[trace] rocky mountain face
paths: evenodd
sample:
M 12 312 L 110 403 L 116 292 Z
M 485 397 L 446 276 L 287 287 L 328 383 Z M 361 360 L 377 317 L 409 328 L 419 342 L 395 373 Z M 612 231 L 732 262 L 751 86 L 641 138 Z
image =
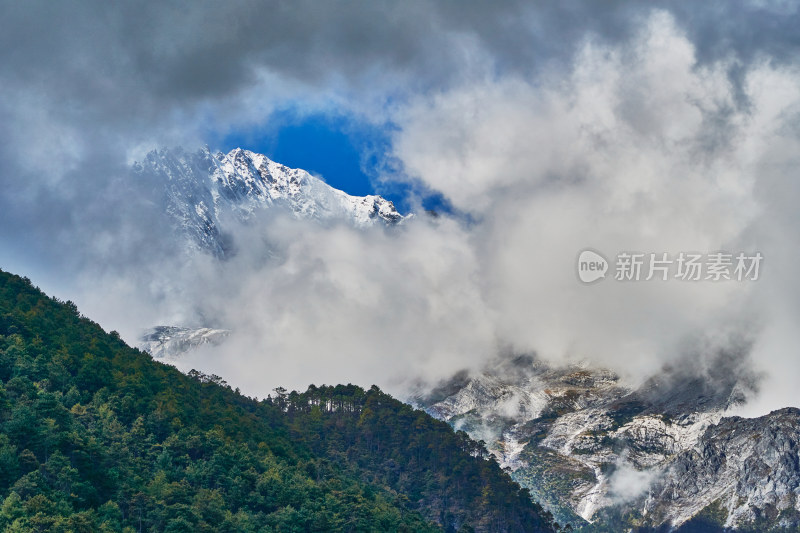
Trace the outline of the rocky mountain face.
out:
M 562 523 L 589 531 L 668 530 L 704 523 L 700 531 L 721 531 L 725 528 L 762 531 L 800 526 L 800 410 L 786 409 L 752 420 L 726 416 L 727 411 L 743 401 L 754 381 L 741 371 L 740 356 L 720 353 L 714 364 L 700 370 L 688 363 L 680 370 L 668 369 L 637 387 L 626 387 L 615 373 L 582 365 L 554 367 L 529 356 L 508 358 L 475 375 L 461 374 L 412 400 L 431 414 L 485 442 L 502 466 Z
M 703 520 L 716 516 L 725 527 L 734 528 L 738 526 L 763 531 L 780 528 L 796 530 L 800 520 L 800 409 L 785 408 L 756 419 L 726 417 L 708 427 L 694 445 L 678 452 L 665 467 L 665 474 L 656 479 L 643 506 L 643 512 L 653 523 L 664 522 L 677 524 L 699 514 Z
M 405 217 L 398 213 L 391 201 L 375 195 L 356 197 L 334 188 L 303 170 L 290 168 L 275 162 L 263 155 L 237 148 L 228 153 L 213 153 L 206 148 L 193 153 L 180 149 L 151 151 L 144 160 L 133 165 L 134 178 L 152 183 L 161 190 L 162 200 L 177 229 L 185 234 L 188 245 L 224 259 L 233 253 L 232 239 L 225 229 L 225 221 L 244 222 L 251 220 L 261 211 L 275 207 L 287 210 L 295 217 L 314 220 L 323 223 L 346 223 L 360 228 L 380 223 L 390 225 L 401 223 Z

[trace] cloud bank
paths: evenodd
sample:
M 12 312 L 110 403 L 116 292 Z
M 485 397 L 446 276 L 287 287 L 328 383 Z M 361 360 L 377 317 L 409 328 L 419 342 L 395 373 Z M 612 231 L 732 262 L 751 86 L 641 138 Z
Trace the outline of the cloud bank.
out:
M 192 361 L 261 396 L 278 384 L 301 388 L 311 382 L 378 384 L 396 391 L 420 376 L 432 381 L 464 368 L 478 368 L 500 350 L 536 353 L 550 360 L 590 359 L 639 380 L 685 355 L 687 338 L 711 344 L 708 352 L 749 339 L 753 369 L 768 376 L 748 414 L 799 403 L 792 381 L 800 369 L 797 356 L 800 287 L 796 281 L 798 131 L 798 9 L 794 3 L 704 3 L 564 2 L 543 6 L 511 1 L 462 7 L 460 3 L 194 3 L 156 2 L 134 7 L 95 4 L 7 3 L 0 33 L 0 238 L 5 268 L 29 275 L 51 293 L 77 301 L 83 312 L 133 341 L 142 328 L 162 322 L 230 327 L 239 333 L 219 349 L 198 353 Z M 288 105 L 301 111 L 346 114 L 361 121 L 392 125 L 391 150 L 373 171 L 377 181 L 405 181 L 442 193 L 457 213 L 433 219 L 420 215 L 399 232 L 357 232 L 344 227 L 320 227 L 270 214 L 257 224 L 230 227 L 242 253 L 227 263 L 181 253 L 155 195 L 160 184 L 129 181 L 128 166 L 153 146 L 192 145 L 268 120 L 272 112 Z M 753 283 L 605 282 L 586 287 L 576 281 L 576 254 L 588 246 L 612 256 L 619 252 L 761 251 L 765 258 L 762 279 Z

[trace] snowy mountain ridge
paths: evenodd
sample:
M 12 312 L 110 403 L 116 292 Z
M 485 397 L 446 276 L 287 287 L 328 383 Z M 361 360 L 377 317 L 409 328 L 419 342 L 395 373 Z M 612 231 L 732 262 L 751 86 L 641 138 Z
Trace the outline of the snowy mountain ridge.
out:
M 150 353 L 155 359 L 175 359 L 188 352 L 202 345 L 219 345 L 231 334 L 230 330 L 203 327 L 199 328 L 193 328 L 174 326 L 156 326 L 145 333 L 137 347 L 141 350 Z
M 286 208 L 295 217 L 325 223 L 343 222 L 361 228 L 377 224 L 396 225 L 408 218 L 397 212 L 392 202 L 376 195 L 352 196 L 331 186 L 302 169 L 293 169 L 273 161 L 264 155 L 237 148 L 226 154 L 221 152 L 213 153 L 206 147 L 192 154 L 179 148 L 150 151 L 143 161 L 133 164 L 134 177 L 149 180 L 162 188 L 167 212 L 179 230 L 185 233 L 191 246 L 222 258 L 232 254 L 231 237 L 225 233 L 223 221 L 229 218 L 241 222 L 249 222 L 258 212 L 274 207 Z

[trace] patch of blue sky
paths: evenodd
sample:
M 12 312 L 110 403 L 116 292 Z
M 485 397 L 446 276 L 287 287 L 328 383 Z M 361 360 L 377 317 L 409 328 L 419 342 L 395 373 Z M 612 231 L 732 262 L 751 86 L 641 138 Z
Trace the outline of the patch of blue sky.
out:
M 347 116 L 323 113 L 306 114 L 290 108 L 274 112 L 265 123 L 258 126 L 229 132 L 214 143 L 218 149 L 226 151 L 239 147 L 263 154 L 278 162 L 294 168 L 301 168 L 321 177 L 330 185 L 353 195 L 379 194 L 394 202 L 399 211 L 404 213 L 420 208 L 437 212 L 450 211 L 449 205 L 441 195 L 406 179 L 401 165 L 390 157 L 391 136 L 395 126 L 390 123 L 373 124 L 355 120 Z

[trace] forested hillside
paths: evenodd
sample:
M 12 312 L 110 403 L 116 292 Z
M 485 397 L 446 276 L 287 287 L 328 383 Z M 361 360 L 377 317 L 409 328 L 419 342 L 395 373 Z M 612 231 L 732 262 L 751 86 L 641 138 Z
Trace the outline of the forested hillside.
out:
M 278 391 L 275 397 L 260 401 L 242 396 L 218 377 L 192 372 L 187 376 L 124 344 L 115 333 L 107 334 L 96 324 L 79 315 L 74 304 L 48 298 L 25 279 L 0 271 L 0 528 L 6 531 L 172 531 L 553 531 L 551 517 L 503 473 L 481 445 L 439 421 L 388 396 L 375 387 L 366 391 L 356 386 L 312 387 L 304 393 Z

